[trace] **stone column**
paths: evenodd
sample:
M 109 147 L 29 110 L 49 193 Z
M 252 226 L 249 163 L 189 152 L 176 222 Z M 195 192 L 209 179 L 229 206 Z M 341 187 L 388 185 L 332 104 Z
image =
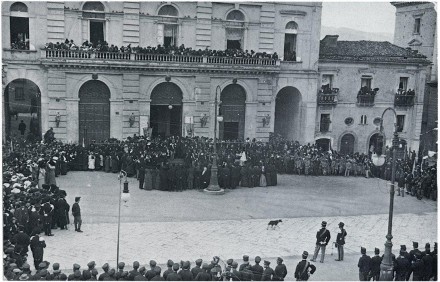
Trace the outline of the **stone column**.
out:
M 245 115 L 246 115 L 245 120 L 245 126 L 244 139 L 248 138 L 248 136 L 251 140 L 256 137 L 257 120 L 256 119 L 257 116 L 258 102 L 246 102 L 246 106 Z
M 302 106 L 302 110 L 300 121 L 300 126 L 297 128 L 300 128 L 300 137 L 298 141 L 301 143 L 305 144 L 310 142 L 312 144 L 314 143 L 315 131 L 316 104 L 315 102 L 314 102 L 304 102 Z
M 121 99 L 110 99 L 110 136 L 111 138 L 122 139 L 123 137 L 123 115 L 124 101 Z
M 67 127 L 66 141 L 70 143 L 70 142 L 77 143 L 79 142 L 79 103 L 80 99 L 78 98 L 67 98 L 65 99 L 66 103 L 66 122 L 67 120 L 66 129 Z

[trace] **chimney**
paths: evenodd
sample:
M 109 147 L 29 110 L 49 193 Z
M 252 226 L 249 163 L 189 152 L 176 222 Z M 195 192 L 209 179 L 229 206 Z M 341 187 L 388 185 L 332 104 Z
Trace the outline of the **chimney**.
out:
M 322 44 L 326 47 L 332 48 L 336 48 L 337 46 L 337 42 L 339 35 L 326 35 L 321 41 Z

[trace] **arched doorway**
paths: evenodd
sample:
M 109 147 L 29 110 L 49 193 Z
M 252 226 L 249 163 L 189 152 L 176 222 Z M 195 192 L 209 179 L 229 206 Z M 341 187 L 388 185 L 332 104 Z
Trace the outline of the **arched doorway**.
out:
M 221 99 L 220 113 L 223 117 L 223 121 L 219 127 L 219 138 L 223 140 L 229 140 L 244 139 L 245 119 L 246 97 L 246 93 L 242 86 L 236 84 L 232 84 L 225 87 L 221 93 L 220 101 Z
M 315 142 L 318 148 L 319 148 L 323 151 L 329 151 L 331 148 L 330 139 L 328 138 L 319 138 L 321 139 L 317 139 Z
M 79 90 L 79 142 L 88 145 L 94 140 L 96 142 L 101 142 L 106 139 L 110 138 L 110 91 L 106 84 L 97 80 L 92 80 L 84 83 Z
M 41 132 L 41 94 L 38 86 L 32 81 L 25 79 L 16 79 L 9 83 L 5 89 L 4 98 L 4 108 L 5 128 L 6 138 L 12 137 L 27 138 L 30 140 L 41 140 L 42 133 Z
M 355 153 L 354 152 L 355 138 L 353 134 L 348 133 L 344 135 L 343 135 L 341 139 L 340 148 L 340 153 L 344 155 Z
M 276 98 L 275 109 L 275 122 L 274 131 L 275 135 L 279 135 L 289 140 L 299 140 L 301 135 L 300 127 L 301 107 L 301 103 L 302 99 L 301 94 L 296 88 L 292 87 L 285 87 L 279 91 Z
M 183 95 L 181 89 L 176 84 L 169 82 L 165 82 L 156 86 L 153 90 L 151 95 L 150 114 L 150 123 L 152 128 L 152 136 L 155 137 L 159 136 L 163 137 L 174 136 L 181 136 L 182 128 L 182 105 Z

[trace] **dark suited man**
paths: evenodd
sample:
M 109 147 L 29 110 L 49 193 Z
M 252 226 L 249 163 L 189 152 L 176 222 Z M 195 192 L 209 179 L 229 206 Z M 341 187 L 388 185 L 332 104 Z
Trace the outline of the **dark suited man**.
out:
M 256 281 L 260 281 L 263 273 L 264 272 L 264 268 L 259 264 L 261 262 L 261 258 L 258 256 L 256 256 L 255 259 L 255 265 L 251 268 L 253 275 L 253 276 L 252 280 Z
M 75 231 L 79 232 L 83 232 L 81 229 L 82 220 L 81 217 L 81 213 L 79 203 L 81 197 L 75 197 L 75 202 L 72 206 L 72 213 L 74 217 L 74 219 Z
M 297 280 L 298 281 L 306 281 L 310 278 L 310 274 L 312 274 L 316 271 L 316 267 L 312 264 L 308 262 L 307 263 L 308 252 L 304 251 L 302 255 L 302 261 L 299 262 L 296 267 L 294 276 Z M 310 268 L 310 273 L 309 271 Z
M 323 227 L 317 232 L 316 236 L 317 242 L 316 240 L 316 245 L 314 255 L 312 260 L 311 261 L 315 262 L 318 255 L 320 248 L 321 250 L 321 258 L 320 262 L 322 263 L 324 262 L 325 252 L 326 247 L 331 237 L 329 230 L 326 229 L 327 222 L 323 221 L 321 225 Z
M 273 281 L 283 281 L 287 274 L 287 269 L 285 265 L 284 263 L 283 265 L 283 259 L 280 257 L 278 257 L 277 262 L 277 266 L 275 267 Z
M 359 280 L 362 281 L 369 281 L 368 276 L 370 272 L 370 268 L 371 260 L 370 256 L 367 256 L 366 253 L 366 249 L 362 247 L 361 248 L 361 253 L 362 255 L 358 262 L 359 272 Z
M 344 256 L 344 252 L 345 238 L 347 235 L 347 233 L 345 229 L 344 228 L 344 223 L 342 222 L 338 223 L 340 230 L 337 235 L 336 244 L 338 251 L 338 259 L 334 259 L 337 261 L 343 261 Z
M 395 281 L 405 281 L 407 276 L 407 274 L 410 270 L 411 266 L 411 264 L 409 260 L 405 255 L 406 251 L 405 251 L 401 249 L 399 257 L 396 260 L 395 273 L 396 271 Z
M 370 267 L 370 276 L 373 280 L 374 281 L 379 281 L 380 271 L 380 265 L 382 261 L 382 257 L 379 256 L 380 250 L 377 248 L 375 248 L 375 252 L 374 250 L 375 256 L 371 258 Z

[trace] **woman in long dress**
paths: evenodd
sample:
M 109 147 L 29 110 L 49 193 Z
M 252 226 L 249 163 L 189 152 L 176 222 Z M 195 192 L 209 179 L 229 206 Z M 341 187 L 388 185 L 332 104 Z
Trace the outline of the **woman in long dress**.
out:
M 45 164 L 42 162 L 39 163 L 38 176 L 38 188 L 41 189 L 42 189 L 42 185 L 45 184 L 46 180 L 46 173 Z
M 52 160 L 48 162 L 46 168 L 46 184 L 51 185 L 55 185 L 56 187 L 55 169 L 55 164 Z
M 267 185 L 266 177 L 266 173 L 264 164 L 262 164 L 261 169 L 260 179 L 259 184 L 260 187 L 266 187 Z

